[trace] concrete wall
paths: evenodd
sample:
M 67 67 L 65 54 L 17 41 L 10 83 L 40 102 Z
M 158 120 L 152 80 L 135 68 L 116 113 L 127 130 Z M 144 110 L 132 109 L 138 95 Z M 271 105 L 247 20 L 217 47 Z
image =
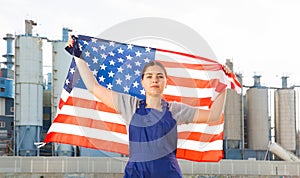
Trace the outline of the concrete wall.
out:
M 106 178 L 119 178 L 123 177 L 123 171 L 127 161 L 127 158 L 111 158 L 89 157 L 0 157 L 0 177 L 4 177 L 9 178 L 9 177 L 36 178 L 54 178 L 58 177 L 75 178 L 93 178 L 97 177 Z M 206 163 L 192 162 L 183 160 L 179 160 L 179 163 L 182 169 L 184 176 L 189 178 L 193 177 L 212 176 L 231 176 L 254 177 L 263 177 L 270 176 L 274 177 L 287 176 L 300 176 L 300 164 L 296 162 L 276 161 L 228 160 L 223 160 L 217 163 Z

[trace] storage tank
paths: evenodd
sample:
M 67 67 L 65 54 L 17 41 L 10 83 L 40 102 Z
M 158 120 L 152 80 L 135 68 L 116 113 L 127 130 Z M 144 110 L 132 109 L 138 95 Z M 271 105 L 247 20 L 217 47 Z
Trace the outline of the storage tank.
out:
M 277 143 L 278 143 L 284 148 L 289 151 L 294 152 L 295 152 L 296 148 L 296 111 L 295 107 L 296 103 L 296 94 L 294 89 L 288 88 L 284 88 L 285 87 L 283 84 L 283 88 L 276 90 L 274 94 L 275 96 L 275 139 Z M 283 78 L 284 81 L 287 78 Z
M 296 154 L 299 158 L 300 154 L 300 124 L 299 111 L 300 105 L 299 98 L 299 94 L 300 86 L 295 86 L 294 89 L 295 89 L 296 101 L 296 106 L 295 104 L 296 108 L 295 107 L 296 115 Z
M 268 89 L 265 87 L 260 86 L 260 79 L 259 81 L 260 76 L 254 76 L 255 82 L 254 81 L 254 86 L 247 90 L 246 95 L 246 102 L 247 124 L 247 131 L 248 147 L 249 149 L 258 150 L 267 150 L 269 139 L 270 125 L 268 113 Z
M 59 103 L 61 94 L 71 61 L 71 55 L 66 52 L 65 48 L 67 43 L 68 37 L 68 29 L 64 27 L 63 32 L 63 40 L 61 41 L 53 41 L 52 44 L 52 62 L 53 66 L 52 77 L 52 123 L 55 118 L 57 113 L 57 107 Z M 72 156 L 74 150 L 72 145 L 54 143 L 55 155 L 60 156 Z
M 241 95 L 239 94 L 235 91 L 231 89 L 227 89 L 226 101 L 225 105 L 224 114 L 225 121 L 224 122 L 224 138 L 227 143 L 227 147 L 232 149 L 236 149 L 240 148 L 241 138 L 242 134 L 241 127 L 242 112 L 241 99 Z
M 18 36 L 16 39 L 16 51 L 15 74 L 15 115 L 16 137 L 16 143 L 17 155 L 19 154 L 22 156 L 30 156 L 37 155 L 38 151 L 33 142 L 40 142 L 40 132 L 43 122 L 43 78 L 42 39 L 38 37 L 26 36 Z

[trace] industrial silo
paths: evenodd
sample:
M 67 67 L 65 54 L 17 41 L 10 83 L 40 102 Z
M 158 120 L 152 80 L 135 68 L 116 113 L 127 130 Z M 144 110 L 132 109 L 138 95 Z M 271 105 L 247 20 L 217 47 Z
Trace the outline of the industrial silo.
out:
M 284 148 L 289 151 L 294 152 L 295 152 L 296 148 L 296 111 L 295 107 L 296 103 L 295 94 L 296 96 L 295 90 L 291 88 L 286 88 L 286 86 L 282 86 L 284 87 L 276 90 L 274 94 L 275 96 L 275 139 L 277 143 L 278 143 Z M 282 79 L 285 80 L 287 79 Z
M 66 52 L 65 48 L 67 43 L 68 37 L 68 31 L 70 31 L 66 28 L 63 28 L 63 39 L 58 41 L 53 41 L 52 44 L 52 62 L 53 66 L 52 75 L 52 108 L 52 122 L 56 116 L 57 112 L 57 107 L 59 103 L 62 91 L 71 61 L 71 55 Z M 72 145 L 64 144 L 53 143 L 54 145 L 55 155 L 60 156 L 70 156 L 73 154 L 74 150 Z
M 267 150 L 268 145 L 269 143 L 269 139 L 270 125 L 268 113 L 268 89 L 265 87 L 260 86 L 260 76 L 254 76 L 255 82 L 254 86 L 248 89 L 246 93 L 246 103 L 247 125 L 247 136 L 248 148 L 254 150 Z
M 224 138 L 226 142 L 227 147 L 233 149 L 237 149 L 241 148 L 241 139 L 242 133 L 241 129 L 242 109 L 241 104 L 242 106 L 241 95 L 239 94 L 235 91 L 231 89 L 228 89 L 227 91 L 225 107 L 224 112 L 224 119 L 225 117 L 224 126 Z
M 37 147 L 33 144 L 36 142 L 40 142 L 40 134 L 43 121 L 43 109 L 42 111 L 43 103 L 43 81 L 42 48 L 42 38 L 32 36 L 30 29 L 26 31 L 25 35 L 16 36 L 15 47 L 16 58 L 15 63 L 15 124 L 16 132 L 15 130 L 16 138 L 15 142 L 16 148 L 16 155 L 27 156 L 33 156 L 39 154 Z M 27 23 L 31 23 L 33 25 L 32 21 L 26 21 L 26 30 L 28 27 Z

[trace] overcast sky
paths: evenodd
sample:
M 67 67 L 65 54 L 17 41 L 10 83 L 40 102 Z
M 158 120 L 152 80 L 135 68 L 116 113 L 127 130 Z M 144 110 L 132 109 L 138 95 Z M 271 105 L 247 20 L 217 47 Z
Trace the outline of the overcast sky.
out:
M 73 33 L 94 36 L 111 27 L 119 23 L 129 20 L 142 17 L 159 17 L 177 21 L 191 28 L 204 38 L 212 49 L 220 63 L 225 63 L 226 59 L 232 59 L 234 64 L 234 71 L 243 73 L 245 85 L 253 85 L 253 76 L 255 73 L 262 76 L 261 83 L 266 86 L 281 87 L 281 77 L 284 75 L 289 76 L 288 82 L 288 86 L 295 85 L 300 85 L 300 71 L 298 65 L 300 58 L 300 25 L 299 21 L 300 15 L 300 0 L 264 0 L 153 0 L 149 1 L 143 0 L 93 0 L 87 1 L 77 0 L 67 1 L 53 0 L 49 1 L 29 0 L 2 0 L 0 3 L 0 38 L 5 37 L 6 33 L 19 34 L 25 34 L 25 19 L 30 19 L 38 23 L 34 28 L 34 32 L 53 40 L 57 39 L 61 39 L 63 26 L 73 29 Z M 0 55 L 5 54 L 6 50 L 6 44 L 4 40 L 0 40 Z

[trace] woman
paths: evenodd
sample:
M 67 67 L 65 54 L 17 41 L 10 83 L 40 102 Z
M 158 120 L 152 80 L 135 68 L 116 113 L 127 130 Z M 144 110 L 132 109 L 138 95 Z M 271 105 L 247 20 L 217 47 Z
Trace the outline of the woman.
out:
M 146 92 L 146 100 L 141 100 L 132 96 L 115 92 L 99 85 L 85 61 L 79 58 L 75 57 L 76 63 L 81 76 L 87 88 L 91 93 L 108 106 L 116 110 L 129 124 L 129 149 L 130 153 L 129 160 L 126 166 L 124 177 L 129 178 L 181 178 L 182 174 L 176 158 L 177 140 L 177 125 L 184 123 L 194 122 L 201 123 L 209 123 L 218 122 L 222 113 L 225 96 L 225 91 L 220 94 L 213 104 L 210 110 L 204 110 L 186 105 L 181 103 L 173 102 L 167 103 L 163 97 L 163 92 L 167 85 L 167 73 L 163 65 L 158 62 L 150 62 L 146 64 L 142 72 L 141 84 Z

